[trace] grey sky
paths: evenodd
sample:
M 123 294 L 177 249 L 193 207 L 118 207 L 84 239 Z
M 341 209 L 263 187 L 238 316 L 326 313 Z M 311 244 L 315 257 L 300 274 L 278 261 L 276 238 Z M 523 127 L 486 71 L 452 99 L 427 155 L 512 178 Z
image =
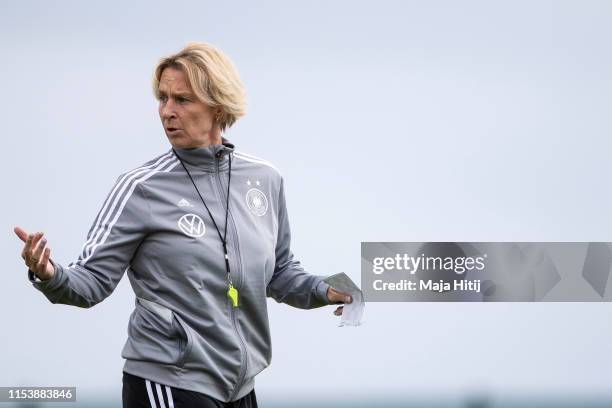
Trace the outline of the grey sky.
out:
M 16 2 L 0 4 L 0 31 L 4 96 L 0 101 L 4 131 L 2 226 L 5 233 L 2 255 L 5 262 L 0 339 L 0 385 L 75 385 L 86 392 L 120 392 L 123 344 L 134 297 L 126 277 L 108 299 L 90 310 L 51 304 L 27 282 L 13 225 L 46 232 L 54 258 L 65 265 L 76 257 L 94 217 L 117 176 L 170 148 L 158 119 L 149 79 L 157 59 L 180 49 L 188 41 L 208 41 L 222 48 L 236 64 L 248 92 L 249 112 L 225 135 L 244 151 L 272 161 L 285 175 L 295 254 L 312 274 L 346 273 L 359 283 L 360 241 L 612 241 L 610 174 L 612 86 L 612 4 L 604 1 L 422 2 L 213 2 Z M 267 396 L 293 392 L 306 394 L 466 392 L 476 388 L 507 393 L 563 389 L 573 393 L 609 392 L 612 375 L 610 304 L 367 304 L 364 327 L 339 329 L 331 307 L 308 312 L 269 302 L 274 349 L 272 365 L 256 378 L 256 390 Z

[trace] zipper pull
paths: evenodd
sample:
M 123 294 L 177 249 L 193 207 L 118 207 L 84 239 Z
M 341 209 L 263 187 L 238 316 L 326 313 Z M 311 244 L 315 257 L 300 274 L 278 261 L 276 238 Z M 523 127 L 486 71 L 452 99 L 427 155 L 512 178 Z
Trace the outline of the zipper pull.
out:
M 231 299 L 233 307 L 235 308 L 238 307 L 238 292 L 230 282 L 229 287 L 227 294 L 230 299 Z

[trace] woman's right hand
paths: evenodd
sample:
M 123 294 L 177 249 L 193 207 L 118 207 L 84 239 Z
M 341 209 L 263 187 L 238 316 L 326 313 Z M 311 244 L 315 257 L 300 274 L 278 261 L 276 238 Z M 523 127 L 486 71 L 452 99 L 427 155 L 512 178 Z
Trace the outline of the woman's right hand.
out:
M 42 238 L 44 233 L 40 232 L 29 234 L 26 231 L 19 227 L 15 227 L 14 231 L 19 238 L 25 243 L 21 256 L 24 260 L 27 267 L 40 279 L 44 281 L 51 279 L 54 276 L 55 272 L 53 264 L 49 261 L 51 249 L 46 246 L 47 242 L 46 238 Z

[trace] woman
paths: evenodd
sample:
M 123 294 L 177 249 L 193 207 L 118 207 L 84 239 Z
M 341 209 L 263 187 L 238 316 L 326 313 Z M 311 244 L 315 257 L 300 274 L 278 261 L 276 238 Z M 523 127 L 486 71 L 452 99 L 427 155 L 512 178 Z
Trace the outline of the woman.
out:
M 271 363 L 271 352 L 266 297 L 303 309 L 351 301 L 350 296 L 333 289 L 319 277 L 305 272 L 290 250 L 290 235 L 282 177 L 270 162 L 237 151 L 221 134 L 245 113 L 245 95 L 240 79 L 230 60 L 214 46 L 202 43 L 191 43 L 179 53 L 162 59 L 155 69 L 152 87 L 159 102 L 160 119 L 172 148 L 163 154 L 120 176 L 94 221 L 81 254 L 75 262 L 65 267 L 50 259 L 50 250 L 42 233 L 28 234 L 17 226 L 14 231 L 25 243 L 22 254 L 34 286 L 52 302 L 88 308 L 100 302 L 110 295 L 126 271 L 136 297 L 135 308 L 129 319 L 128 338 L 123 348 L 123 407 L 214 407 L 233 406 L 256 407 L 254 377 Z M 341 315 L 341 305 L 334 314 Z

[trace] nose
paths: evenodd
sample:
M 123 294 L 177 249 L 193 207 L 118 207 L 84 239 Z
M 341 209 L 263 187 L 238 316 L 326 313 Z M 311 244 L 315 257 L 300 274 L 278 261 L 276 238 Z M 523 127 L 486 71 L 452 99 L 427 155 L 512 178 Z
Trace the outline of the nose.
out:
M 170 99 L 165 102 L 160 102 L 160 115 L 163 120 L 174 118 L 176 116 L 175 111 L 174 105 L 171 99 Z

